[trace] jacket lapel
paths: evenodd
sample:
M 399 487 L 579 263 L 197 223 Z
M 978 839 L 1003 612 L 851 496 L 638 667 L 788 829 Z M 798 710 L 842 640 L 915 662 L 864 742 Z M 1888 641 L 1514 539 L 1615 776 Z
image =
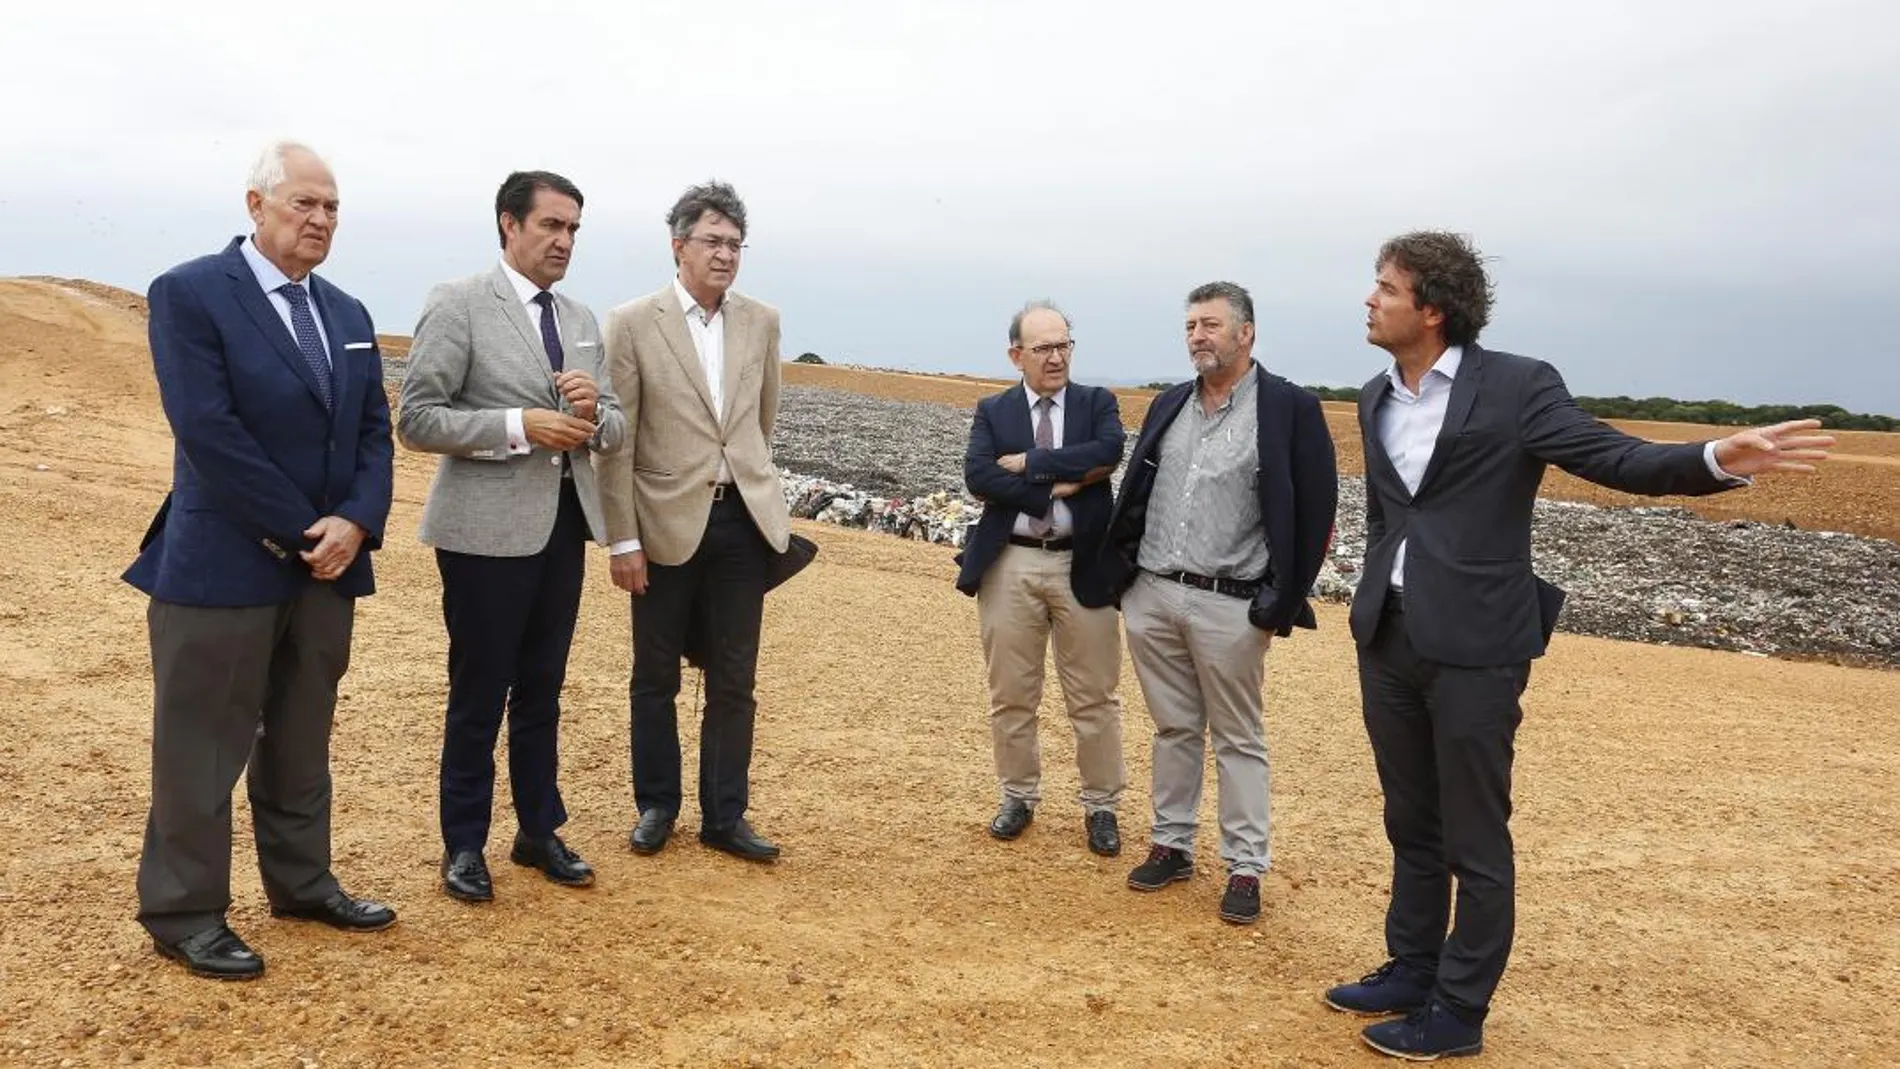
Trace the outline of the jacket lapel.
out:
M 331 369 L 332 391 L 335 406 L 332 419 L 345 408 L 347 392 L 354 384 L 351 363 L 343 347 L 347 342 L 346 332 L 343 327 L 342 312 L 330 298 L 330 286 L 313 274 L 308 277 L 313 301 L 324 325 L 327 338 Z
M 1435 442 L 1432 456 L 1420 480 L 1418 493 L 1414 497 L 1422 496 L 1430 486 L 1434 478 L 1444 467 L 1458 435 L 1470 414 L 1480 382 L 1483 368 L 1483 350 L 1473 344 L 1465 347 L 1456 376 L 1453 381 L 1446 414 Z
M 521 355 L 530 366 L 529 370 L 538 374 L 544 379 L 545 395 L 558 408 L 557 394 L 553 386 L 553 375 L 547 352 L 538 331 L 529 320 L 524 305 L 501 267 L 497 265 L 491 276 L 491 291 L 500 304 L 503 315 L 514 327 L 522 342 Z M 556 310 L 557 332 L 560 315 Z
M 998 443 L 998 454 L 1023 452 L 1033 447 L 1034 439 L 1033 417 L 1023 383 L 1019 381 L 1002 399 L 1001 414 L 1006 438 Z M 1029 443 L 1020 450 L 1013 446 L 1018 442 Z
M 736 298 L 729 292 L 723 299 L 722 322 L 724 349 L 722 393 L 725 402 L 722 423 L 729 422 L 739 407 L 735 400 L 744 365 L 751 357 L 750 343 L 751 319 L 748 307 L 742 298 Z
M 268 299 L 235 241 L 227 251 L 225 269 L 232 282 L 235 298 L 293 374 L 305 384 L 318 404 L 322 405 L 322 391 L 313 371 L 274 307 Z
M 669 284 L 654 303 L 654 317 L 658 330 L 717 425 L 717 416 L 703 367 L 687 330 L 685 315 L 673 286 Z
M 1378 428 L 1378 417 L 1380 406 L 1392 387 L 1386 375 L 1381 373 L 1359 392 L 1358 412 L 1368 478 L 1379 478 L 1395 495 L 1409 501 L 1411 496 L 1385 448 Z

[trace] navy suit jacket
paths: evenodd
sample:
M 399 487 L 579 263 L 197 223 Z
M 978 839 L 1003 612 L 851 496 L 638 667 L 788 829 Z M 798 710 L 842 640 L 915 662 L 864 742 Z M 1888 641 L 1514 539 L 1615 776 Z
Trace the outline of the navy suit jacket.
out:
M 960 566 L 956 587 L 968 595 L 977 594 L 984 573 L 1001 553 L 1020 513 L 1041 519 L 1050 515 L 1053 484 L 1079 481 L 1095 468 L 1119 466 L 1126 441 L 1117 399 L 1111 390 L 1069 383 L 1064 399 L 1063 447 L 1052 449 L 1035 448 L 1033 419 L 1025 389 L 1021 383 L 978 402 L 966 455 L 965 478 L 970 493 L 985 503 L 983 513 L 956 559 Z M 1065 499 L 1074 525 L 1070 584 L 1079 604 L 1093 608 L 1113 604 L 1118 594 L 1102 551 L 1112 505 L 1111 485 L 1105 479 L 1089 485 Z M 1024 474 L 1011 474 L 996 463 L 998 456 L 1025 453 Z
M 364 596 L 375 590 L 369 551 L 379 548 L 391 501 L 393 444 L 380 355 L 371 318 L 361 303 L 313 273 L 307 281 L 329 343 L 335 410 L 325 410 L 316 378 L 240 251 L 241 237 L 219 253 L 183 263 L 155 279 L 148 293 L 150 344 L 163 407 L 175 438 L 174 485 L 151 524 L 125 580 L 157 600 L 185 605 L 230 607 L 278 604 L 294 599 L 314 577 L 298 552 L 316 544 L 302 533 L 325 514 L 348 518 L 369 532 L 362 551 L 334 584 L 344 596 Z
M 1732 488 L 1708 470 L 1702 444 L 1649 443 L 1604 424 L 1577 406 L 1556 369 L 1547 362 L 1467 344 L 1448 399 L 1446 415 L 1416 493 L 1409 492 L 1383 445 L 1378 426 L 1379 407 L 1392 385 L 1383 371 L 1360 390 L 1358 411 L 1366 465 L 1367 553 L 1349 620 L 1357 644 L 1369 646 L 1376 635 L 1397 547 L 1406 544 L 1403 621 L 1412 646 L 1424 658 L 1463 667 L 1497 667 L 1523 663 L 1544 653 L 1565 597 L 1560 589 L 1534 575 L 1531 560 L 1533 507 L 1546 466 L 1551 463 L 1589 481 L 1631 493 L 1701 495 Z
M 1334 526 L 1338 489 L 1335 452 L 1317 396 L 1259 367 L 1256 489 L 1269 553 L 1268 572 L 1248 611 L 1254 627 L 1285 637 L 1293 626 L 1316 628 L 1316 617 L 1307 599 L 1326 555 Z M 1164 435 L 1184 406 L 1194 400 L 1198 380 L 1190 380 L 1161 393 L 1149 408 L 1124 477 L 1111 526 L 1109 550 L 1118 574 L 1118 590 L 1125 590 L 1138 577 L 1137 559 Z

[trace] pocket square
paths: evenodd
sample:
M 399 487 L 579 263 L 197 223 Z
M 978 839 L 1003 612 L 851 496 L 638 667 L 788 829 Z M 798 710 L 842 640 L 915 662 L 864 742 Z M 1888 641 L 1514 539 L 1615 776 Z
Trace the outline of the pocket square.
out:
M 352 342 L 346 343 L 343 347 L 346 351 L 357 350 L 363 350 L 373 348 L 376 343 L 368 341 L 363 341 L 359 342 Z

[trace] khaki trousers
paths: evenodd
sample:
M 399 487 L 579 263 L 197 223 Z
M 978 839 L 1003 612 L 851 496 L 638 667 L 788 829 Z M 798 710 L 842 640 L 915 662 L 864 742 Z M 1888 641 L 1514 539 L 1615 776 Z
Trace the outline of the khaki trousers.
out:
M 1040 755 L 1036 716 L 1042 698 L 1046 649 L 1053 632 L 1056 667 L 1075 740 L 1084 811 L 1115 810 L 1125 785 L 1119 696 L 1120 646 L 1114 607 L 1086 608 L 1077 603 L 1071 587 L 1072 552 L 1007 545 L 985 574 L 977 596 L 980 632 L 987 663 L 994 758 L 1003 798 L 1021 800 L 1033 808 L 1040 800 Z
M 1211 735 L 1215 752 L 1221 855 L 1234 875 L 1259 875 L 1270 866 L 1269 767 L 1262 708 L 1263 660 L 1272 636 L 1247 622 L 1248 601 L 1143 574 L 1121 599 L 1129 650 L 1155 729 L 1153 744 L 1153 840 L 1157 845 L 1193 852 L 1204 771 L 1204 741 Z

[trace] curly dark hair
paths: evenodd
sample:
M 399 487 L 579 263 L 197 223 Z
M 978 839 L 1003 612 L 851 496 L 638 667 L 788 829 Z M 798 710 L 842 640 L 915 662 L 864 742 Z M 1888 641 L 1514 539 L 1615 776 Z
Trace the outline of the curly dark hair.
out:
M 1382 245 L 1375 263 L 1375 272 L 1389 263 L 1411 274 L 1415 308 L 1434 307 L 1444 316 L 1442 334 L 1447 345 L 1466 345 L 1475 342 L 1488 321 L 1494 301 L 1494 287 L 1485 270 L 1481 254 L 1467 236 L 1445 231 L 1415 231 L 1393 238 Z

